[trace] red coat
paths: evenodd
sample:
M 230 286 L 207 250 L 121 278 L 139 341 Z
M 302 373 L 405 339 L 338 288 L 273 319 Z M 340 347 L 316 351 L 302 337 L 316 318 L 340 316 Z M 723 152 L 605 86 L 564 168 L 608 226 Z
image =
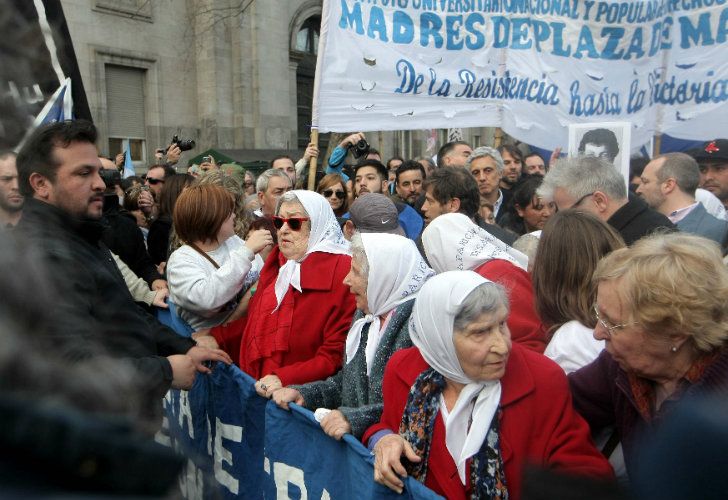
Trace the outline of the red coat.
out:
M 280 309 L 272 313 L 276 303 L 274 288 L 280 267 L 287 262 L 276 246 L 262 269 L 256 292 L 250 302 L 247 315 L 240 319 L 227 325 L 213 328 L 211 332 L 222 348 L 239 361 L 240 369 L 257 379 L 270 374 L 277 374 L 284 386 L 325 379 L 339 371 L 342 366 L 345 341 L 356 307 L 354 297 L 343 283 L 343 278 L 349 273 L 351 260 L 350 256 L 316 252 L 311 254 L 301 263 L 301 283 L 302 293 L 290 287 L 283 299 Z M 262 345 L 266 355 L 258 359 L 250 359 L 254 348 Z M 260 334 L 264 332 L 268 333 L 262 342 Z
M 507 322 L 513 341 L 531 350 L 542 354 L 546 346 L 546 330 L 535 310 L 534 298 L 530 276 L 527 272 L 508 261 L 500 259 L 493 259 L 477 267 L 474 271 L 490 281 L 496 282 L 504 286 L 508 292 L 510 303 L 510 312 Z
M 565 374 L 559 366 L 545 357 L 513 344 L 505 374 L 501 380 L 502 388 L 501 402 L 502 412 L 500 439 L 507 488 L 512 499 L 519 500 L 523 466 L 528 463 L 569 473 L 612 478 L 613 474 L 611 466 L 592 444 L 588 425 L 574 410 Z M 402 418 L 409 390 L 420 373 L 428 368 L 417 347 L 396 352 L 387 364 L 383 382 L 384 409 L 380 422 L 369 428 L 362 438 L 365 443 L 376 432 L 387 429 L 397 432 Z M 460 481 L 455 463 L 446 447 L 444 423 L 438 412 L 433 433 L 425 485 L 450 500 L 469 498 L 469 490 Z

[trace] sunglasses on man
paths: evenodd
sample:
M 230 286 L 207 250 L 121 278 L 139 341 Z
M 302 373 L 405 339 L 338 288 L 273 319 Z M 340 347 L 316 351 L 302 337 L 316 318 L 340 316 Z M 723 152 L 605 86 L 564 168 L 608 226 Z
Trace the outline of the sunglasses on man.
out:
M 150 178 L 146 178 L 147 182 L 151 185 L 155 185 L 160 183 L 164 183 L 165 181 L 162 179 Z
M 303 222 L 310 220 L 309 218 L 298 217 L 288 218 L 284 218 L 277 216 L 273 216 L 273 222 L 275 229 L 281 229 L 286 222 L 290 229 L 294 231 L 298 231 L 301 229 Z
M 336 190 L 332 190 L 328 189 L 330 190 L 324 190 L 323 193 L 324 197 L 328 198 L 332 196 L 333 195 L 335 195 L 337 199 L 342 200 L 346 197 L 344 191 Z

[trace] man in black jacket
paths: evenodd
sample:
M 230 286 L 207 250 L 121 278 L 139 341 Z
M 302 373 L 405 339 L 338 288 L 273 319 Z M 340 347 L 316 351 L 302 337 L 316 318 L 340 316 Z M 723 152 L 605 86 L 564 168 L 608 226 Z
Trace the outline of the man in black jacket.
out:
M 610 225 L 621 235 L 627 246 L 656 230 L 675 230 L 675 227 L 666 216 L 652 209 L 640 198 L 627 191 L 627 181 L 611 163 L 601 158 L 586 156 L 562 159 L 549 170 L 537 192 L 544 199 L 552 200 L 559 210 L 574 208 L 591 213 Z
M 19 237 L 24 237 L 27 244 L 40 250 L 43 263 L 50 271 L 47 276 L 50 286 L 58 294 L 53 305 L 54 319 L 43 346 L 54 350 L 70 361 L 99 356 L 109 356 L 127 361 L 138 375 L 135 385 L 144 396 L 144 413 L 161 409 L 160 399 L 169 388 L 190 389 L 197 372 L 209 373 L 206 361 L 232 362 L 225 352 L 195 346 L 194 340 L 178 336 L 135 304 L 108 250 L 101 240 L 103 229 L 100 219 L 102 215 L 104 183 L 99 174 L 100 164 L 95 146 L 96 130 L 92 123 L 80 120 L 56 123 L 38 129 L 28 140 L 18 155 L 17 162 L 21 193 L 26 196 L 25 210 L 18 228 Z

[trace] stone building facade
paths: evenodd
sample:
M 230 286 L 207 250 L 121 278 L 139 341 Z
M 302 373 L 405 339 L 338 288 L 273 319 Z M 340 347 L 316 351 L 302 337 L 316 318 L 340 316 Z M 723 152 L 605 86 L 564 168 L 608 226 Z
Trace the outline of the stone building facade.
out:
M 129 148 L 136 164 L 142 168 L 152 161 L 155 150 L 168 144 L 173 135 L 193 139 L 198 143 L 192 154 L 209 148 L 277 151 L 298 154 L 306 147 L 322 0 L 61 0 L 75 50 L 92 115 L 100 133 L 100 148 L 103 154 L 112 155 Z M 423 154 L 426 149 L 438 146 L 446 140 L 448 131 L 418 131 L 378 132 L 368 132 L 369 142 L 387 157 L 397 154 L 407 157 Z M 493 129 L 468 129 L 463 137 L 476 145 L 493 143 Z M 327 143 L 329 138 L 322 135 L 322 143 Z

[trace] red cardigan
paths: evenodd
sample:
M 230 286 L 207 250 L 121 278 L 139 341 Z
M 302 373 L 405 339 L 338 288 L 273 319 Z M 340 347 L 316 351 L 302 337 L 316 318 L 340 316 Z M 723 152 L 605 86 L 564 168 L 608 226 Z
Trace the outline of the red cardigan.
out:
M 276 246 L 266 261 L 261 273 L 256 292 L 250 302 L 247 315 L 234 322 L 213 328 L 211 332 L 223 349 L 239 362 L 240 369 L 257 379 L 270 374 L 277 374 L 284 386 L 322 380 L 336 373 L 342 366 L 345 341 L 356 307 L 354 297 L 343 283 L 343 278 L 349 273 L 351 260 L 350 256 L 316 252 L 311 254 L 301 263 L 301 283 L 302 293 L 290 287 L 277 311 L 272 312 L 275 306 L 274 286 L 280 268 L 286 261 Z M 261 343 L 259 334 L 265 330 L 269 331 L 266 343 L 274 346 L 260 359 L 250 359 L 251 343 Z
M 518 500 L 520 496 L 523 465 L 528 464 L 550 468 L 568 473 L 610 478 L 614 476 L 611 466 L 592 444 L 587 424 L 574 410 L 565 374 L 559 366 L 545 357 L 513 344 L 505 374 L 501 380 L 502 388 L 501 402 L 502 412 L 500 439 L 507 488 L 512 499 Z M 369 428 L 362 439 L 365 444 L 373 434 L 384 429 L 398 431 L 409 391 L 417 376 L 428 367 L 417 348 L 413 347 L 395 353 L 387 364 L 383 382 L 384 409 L 380 422 Z M 450 500 L 470 498 L 470 485 L 463 486 L 458 476 L 456 466 L 446 447 L 444 423 L 438 412 L 433 433 L 425 485 Z
M 542 354 L 546 346 L 546 330 L 535 310 L 534 298 L 530 276 L 527 272 L 508 261 L 500 259 L 493 259 L 477 267 L 474 271 L 490 281 L 496 282 L 504 286 L 508 292 L 510 303 L 510 313 L 507 321 L 513 341 L 531 350 Z

